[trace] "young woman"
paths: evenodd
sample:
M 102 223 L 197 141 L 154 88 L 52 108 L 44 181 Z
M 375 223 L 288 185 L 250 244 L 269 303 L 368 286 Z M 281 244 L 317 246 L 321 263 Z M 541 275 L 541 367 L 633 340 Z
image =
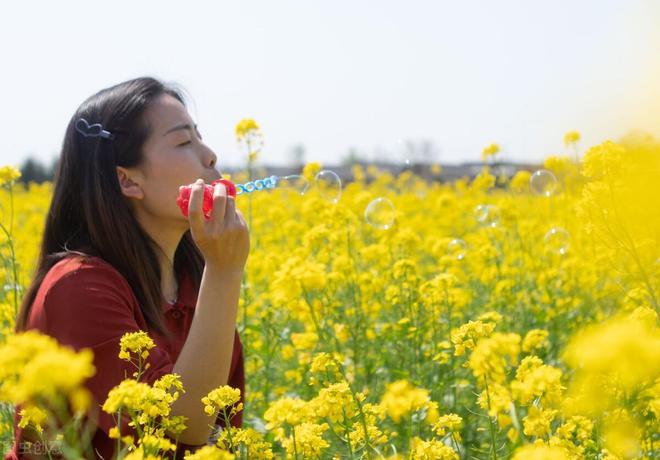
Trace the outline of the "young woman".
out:
M 178 373 L 186 390 L 172 406 L 172 415 L 187 416 L 187 428 L 179 438 L 179 453 L 206 444 L 214 424 L 223 426 L 222 420 L 205 414 L 200 399 L 216 386 L 229 385 L 245 391 L 242 346 L 235 326 L 242 274 L 249 251 L 249 234 L 244 218 L 222 184 L 215 185 L 211 218 L 207 221 L 202 212 L 203 185 L 219 178 L 216 155 L 204 142 L 188 112 L 181 92 L 153 78 L 138 78 L 104 89 L 85 100 L 67 126 L 34 279 L 24 298 L 17 322 L 17 331 L 36 329 L 76 349 L 91 348 L 97 373 L 86 383 L 94 399 L 97 428 L 89 446 L 96 456 L 111 460 L 116 442 L 107 435 L 115 423 L 112 417 L 99 410 L 109 390 L 135 371 L 131 364 L 118 358 L 120 337 L 125 333 L 145 330 L 158 345 L 150 351 L 149 366 L 142 380 L 151 384 L 165 373 Z M 23 441 L 31 437 L 27 429 L 20 430 L 15 419 L 15 443 L 7 458 L 36 458 Z M 187 219 L 176 204 L 180 186 L 193 183 Z M 230 421 L 233 426 L 242 426 L 242 410 Z

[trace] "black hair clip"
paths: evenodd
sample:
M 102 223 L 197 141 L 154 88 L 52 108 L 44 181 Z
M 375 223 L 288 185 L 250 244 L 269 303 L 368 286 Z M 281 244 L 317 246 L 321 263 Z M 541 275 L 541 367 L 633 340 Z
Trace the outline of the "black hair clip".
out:
M 111 140 L 115 139 L 115 135 L 104 129 L 100 123 L 89 125 L 86 119 L 81 118 L 76 121 L 75 125 L 75 129 L 85 137 L 102 137 Z

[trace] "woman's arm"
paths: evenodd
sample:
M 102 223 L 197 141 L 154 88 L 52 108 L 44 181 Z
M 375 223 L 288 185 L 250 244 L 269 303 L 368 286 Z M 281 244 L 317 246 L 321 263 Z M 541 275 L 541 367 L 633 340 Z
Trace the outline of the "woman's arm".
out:
M 192 185 L 188 211 L 191 235 L 204 257 L 206 263 L 201 283 L 195 312 L 188 337 L 172 371 L 179 374 L 186 391 L 172 405 L 173 414 L 187 416 L 187 428 L 180 435 L 181 442 L 188 444 L 206 444 L 214 426 L 215 416 L 208 416 L 203 410 L 201 399 L 214 389 L 228 383 L 234 340 L 234 333 L 242 275 L 249 250 L 249 233 L 243 215 L 236 209 L 234 197 L 227 196 L 225 184 L 216 184 L 214 188 L 212 212 L 209 221 L 204 220 L 202 210 L 204 183 L 201 179 Z
M 220 267 L 207 264 L 204 270 L 195 311 L 188 337 L 173 368 L 173 372 L 179 374 L 185 390 L 172 405 L 171 414 L 182 415 L 188 418 L 185 429 L 178 438 L 182 443 L 197 445 L 206 443 L 211 433 L 216 415 L 210 416 L 205 413 L 201 399 L 214 389 L 228 383 L 234 340 L 238 302 L 240 291 L 242 272 L 228 271 Z

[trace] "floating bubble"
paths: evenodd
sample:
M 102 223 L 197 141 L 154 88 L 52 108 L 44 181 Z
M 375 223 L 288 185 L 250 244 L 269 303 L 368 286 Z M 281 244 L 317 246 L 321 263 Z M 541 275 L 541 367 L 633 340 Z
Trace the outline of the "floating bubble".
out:
M 533 173 L 530 178 L 530 188 L 533 193 L 548 197 L 555 193 L 558 188 L 558 182 L 553 173 L 545 169 L 541 169 Z
M 315 182 L 322 197 L 334 204 L 338 201 L 341 195 L 342 186 L 340 177 L 334 172 L 330 170 L 322 170 L 317 173 L 315 177 Z
M 395 208 L 393 203 L 388 199 L 383 197 L 379 197 L 370 202 L 365 209 L 365 218 L 368 224 L 377 229 L 382 230 L 387 230 L 393 225 L 395 217 Z
M 461 239 L 452 239 L 449 243 L 447 247 L 447 251 L 450 256 L 455 258 L 458 260 L 463 260 L 467 252 L 467 245 L 465 241 Z
M 568 250 L 570 243 L 570 236 L 569 232 L 564 229 L 560 227 L 552 227 L 546 234 L 544 238 L 546 244 L 549 251 L 562 255 L 566 254 Z
M 484 225 L 488 226 L 495 227 L 499 224 L 500 217 L 500 213 L 498 208 L 494 205 L 485 205 L 481 204 L 476 207 L 474 211 L 477 221 Z
M 309 182 L 304 176 L 300 175 L 286 175 L 288 176 L 279 177 L 277 181 L 277 188 L 292 190 L 300 194 L 300 195 L 304 195 L 307 190 L 309 186 Z

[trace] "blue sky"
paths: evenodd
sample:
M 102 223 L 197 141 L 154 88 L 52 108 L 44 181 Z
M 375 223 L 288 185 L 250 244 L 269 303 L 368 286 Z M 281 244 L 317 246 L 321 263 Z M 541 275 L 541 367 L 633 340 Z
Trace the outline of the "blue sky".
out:
M 371 159 L 381 151 L 396 158 L 397 140 L 432 141 L 438 148 L 437 161 L 448 163 L 478 160 L 483 146 L 498 141 L 507 160 L 538 161 L 548 154 L 564 153 L 563 133 L 575 129 L 582 133 L 581 148 L 621 135 L 630 129 L 643 129 L 660 137 L 660 0 L 448 1 L 346 1 L 132 1 L 95 2 L 77 1 L 23 1 L 4 4 L 0 16 L 0 47 L 4 61 L 0 79 L 4 103 L 0 115 L 0 164 L 18 164 L 28 153 L 48 161 L 58 153 L 66 123 L 79 104 L 94 91 L 130 78 L 149 74 L 184 86 L 193 99 L 190 111 L 206 141 L 217 152 L 221 165 L 239 165 L 243 159 L 235 143 L 233 128 L 242 117 L 254 117 L 262 126 L 266 142 L 260 161 L 267 164 L 284 163 L 293 144 L 304 144 L 307 158 L 332 166 L 352 147 Z

